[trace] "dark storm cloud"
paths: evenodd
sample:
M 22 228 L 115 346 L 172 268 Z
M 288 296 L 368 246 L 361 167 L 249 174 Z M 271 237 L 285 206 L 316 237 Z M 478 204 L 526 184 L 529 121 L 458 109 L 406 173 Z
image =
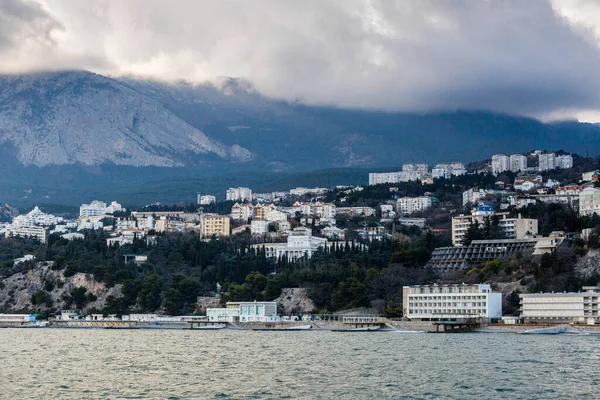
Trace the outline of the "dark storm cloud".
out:
M 266 95 L 310 103 L 353 107 L 416 111 L 480 108 L 534 115 L 600 109 L 599 52 L 594 14 L 600 7 L 586 0 L 507 0 L 503 1 L 441 0 L 321 0 L 175 1 L 147 0 L 97 1 L 43 0 L 33 1 L 0 0 L 0 42 L 0 64 L 6 72 L 42 68 L 46 65 L 75 68 L 87 68 L 110 74 L 136 74 L 164 79 L 210 80 L 220 76 L 244 77 Z M 24 37 L 29 38 L 29 45 L 20 45 Z

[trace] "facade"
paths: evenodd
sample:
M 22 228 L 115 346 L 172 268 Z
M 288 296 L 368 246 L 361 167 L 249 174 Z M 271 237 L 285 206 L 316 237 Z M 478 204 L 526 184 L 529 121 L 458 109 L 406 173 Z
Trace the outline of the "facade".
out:
M 19 215 L 13 218 L 13 220 L 10 226 L 16 228 L 20 227 L 35 226 L 37 225 L 44 226 L 56 225 L 63 222 L 63 217 L 57 217 L 51 214 L 47 214 L 43 212 L 36 206 L 28 213 L 23 215 Z
M 255 302 L 227 302 L 225 308 L 208 308 L 206 310 L 209 321 L 214 322 L 256 322 L 260 323 L 271 322 L 280 322 L 281 318 L 277 313 L 277 302 Z
M 452 241 L 453 245 L 457 246 L 461 245 L 462 239 L 472 223 L 479 222 L 480 224 L 484 223 L 486 217 L 491 218 L 495 216 L 499 218 L 498 224 L 506 239 L 523 239 L 529 236 L 534 236 L 538 234 L 538 223 L 537 219 L 532 219 L 522 218 L 520 215 L 516 218 L 509 218 L 507 213 L 496 213 L 476 212 L 471 215 L 463 215 L 452 218 Z
M 400 181 L 399 172 L 388 172 L 384 173 L 369 173 L 369 185 L 373 185 L 389 183 L 399 183 Z
M 229 216 L 225 216 L 213 214 L 206 214 L 202 216 L 200 223 L 200 233 L 202 238 L 209 238 L 215 236 L 217 237 L 222 236 L 230 236 L 230 220 Z
M 501 154 L 497 154 L 492 156 L 492 163 L 491 161 L 492 172 L 496 174 L 501 173 L 510 169 L 510 159 L 507 155 Z
M 462 196 L 463 200 L 462 201 L 463 206 L 465 206 L 470 203 L 473 205 L 477 205 L 481 199 L 485 198 L 486 194 L 486 191 L 482 189 L 475 188 L 471 188 L 463 192 Z
M 80 207 L 80 218 L 86 218 L 105 215 L 107 207 L 105 202 L 95 200 L 88 204 L 82 204 Z
M 331 240 L 338 240 L 342 241 L 345 240 L 345 230 L 343 229 L 338 228 L 334 226 L 330 226 L 332 227 L 326 227 L 321 230 L 321 234 L 327 238 Z
M 370 207 L 337 207 L 336 212 L 338 213 L 336 214 L 341 214 L 353 216 L 372 216 L 376 214 L 376 210 L 374 208 Z
M 47 229 L 41 226 L 28 226 L 24 227 L 8 228 L 6 232 L 7 236 L 12 236 L 32 238 L 38 240 L 40 243 L 45 244 L 47 240 Z
M 420 212 L 426 210 L 432 206 L 432 201 L 430 197 L 423 196 L 414 198 L 408 197 L 403 197 L 397 200 L 396 209 L 399 214 L 411 214 L 415 212 Z
M 236 202 L 232 207 L 231 214 L 230 214 L 232 219 L 247 222 L 250 218 L 254 217 L 254 206 L 249 203 L 243 203 L 241 204 Z
M 115 212 L 119 212 L 124 211 L 124 209 L 121 204 L 115 201 L 112 201 L 110 205 L 107 207 L 106 208 L 106 213 L 109 214 L 114 214 Z
M 557 165 L 556 164 L 556 157 L 554 153 L 547 153 L 543 154 L 539 154 L 538 157 L 538 169 L 541 173 L 541 171 L 546 171 L 555 169 Z
M 469 285 L 461 284 L 454 285 L 439 285 L 407 286 L 403 287 L 403 305 L 404 317 L 414 321 L 461 321 L 473 319 L 488 321 L 501 318 L 502 314 L 502 294 L 492 292 L 490 285 L 484 284 Z
M 523 155 L 519 154 L 514 154 L 510 156 L 509 165 L 511 171 L 514 172 L 518 172 L 527 170 L 527 157 Z
M 600 303 L 600 287 L 596 286 L 584 287 L 582 292 L 574 293 L 543 293 L 519 294 L 521 304 L 520 315 L 525 323 L 576 323 L 593 324 L 600 323 L 599 307 Z
M 556 168 L 565 169 L 572 168 L 573 166 L 573 159 L 571 155 L 559 155 L 558 157 L 557 155 L 555 162 Z
M 226 192 L 226 201 L 232 201 L 247 202 L 252 201 L 252 190 L 246 187 L 240 187 L 236 188 L 229 188 Z
M 398 219 L 399 224 L 409 226 L 416 226 L 420 228 L 424 228 L 426 223 L 426 219 L 424 218 L 416 218 L 402 217 Z
M 216 202 L 216 197 L 211 195 L 201 195 L 199 194 L 198 200 L 198 204 L 202 205 L 206 205 L 215 204 Z
M 263 220 L 255 219 L 251 221 L 251 232 L 252 234 L 263 235 L 269 232 L 269 221 Z
M 290 260 L 301 258 L 305 256 L 310 258 L 314 252 L 318 251 L 320 247 L 325 248 L 328 244 L 327 239 L 310 235 L 305 230 L 295 229 L 288 237 L 286 243 L 264 243 L 251 245 L 251 248 L 258 249 L 264 248 L 266 253 L 266 258 L 277 258 L 285 256 Z
M 600 189 L 592 187 L 587 187 L 579 193 L 579 215 L 582 216 L 591 215 L 595 213 L 600 215 Z

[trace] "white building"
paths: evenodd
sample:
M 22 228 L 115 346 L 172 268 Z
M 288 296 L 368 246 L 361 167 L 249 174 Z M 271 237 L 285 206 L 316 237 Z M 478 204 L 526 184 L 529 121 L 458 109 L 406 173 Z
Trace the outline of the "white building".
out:
M 432 206 L 432 202 L 430 197 L 422 196 L 413 198 L 409 197 L 403 197 L 397 200 L 396 209 L 399 214 L 411 214 L 415 212 L 420 212 L 426 210 Z
M 572 168 L 573 166 L 573 159 L 571 155 L 560 155 L 556 157 L 555 162 L 556 168 L 565 169 Z
M 584 287 L 582 292 L 574 293 L 543 293 L 519 294 L 521 305 L 520 313 L 524 323 L 572 323 L 595 324 L 600 322 L 600 316 L 598 313 L 600 302 L 600 287 L 594 286 Z
M 43 212 L 36 206 L 28 213 L 23 215 L 19 215 L 13 218 L 12 223 L 8 226 L 15 228 L 33 226 L 39 225 L 40 226 L 45 226 L 56 225 L 64 221 L 62 217 L 57 217 L 51 214 L 47 214 Z
M 592 215 L 593 213 L 600 214 L 600 189 L 592 187 L 588 187 L 579 192 L 579 215 L 581 216 Z
M 448 168 L 439 168 L 437 167 L 432 169 L 431 174 L 432 178 L 434 179 L 438 179 L 442 178 L 449 179 L 451 175 L 451 174 Z
M 501 318 L 502 314 L 502 294 L 492 292 L 490 285 L 484 284 L 467 285 L 463 284 L 447 285 L 403 286 L 403 303 L 404 317 L 414 321 L 437 321 L 441 320 L 452 321 L 468 320 L 475 318 L 481 320 L 488 321 Z
M 546 171 L 555 169 L 557 165 L 556 164 L 556 157 L 554 153 L 547 153 L 543 154 L 539 154 L 538 157 L 538 169 L 541 173 L 541 171 Z
M 27 226 L 25 227 L 8 227 L 6 231 L 6 235 L 9 236 L 23 237 L 35 239 L 39 241 L 40 243 L 45 244 L 47 239 L 47 229 L 41 226 Z
M 107 207 L 106 208 L 106 214 L 113 214 L 116 212 L 121 212 L 126 210 L 122 207 L 122 205 L 115 201 L 112 201 L 110 205 Z
M 510 159 L 507 155 L 501 154 L 497 154 L 492 156 L 492 161 L 491 165 L 492 169 L 492 172 L 496 174 L 501 173 L 505 171 L 510 170 Z
M 251 233 L 253 234 L 262 235 L 268 233 L 269 229 L 269 221 L 263 220 L 259 220 L 255 219 L 251 221 Z
M 251 248 L 260 249 L 264 248 L 266 253 L 266 258 L 277 258 L 285 256 L 290 260 L 301 258 L 305 256 L 309 258 L 321 247 L 327 247 L 327 239 L 309 235 L 306 231 L 296 228 L 288 237 L 286 243 L 264 243 L 251 245 Z
M 534 219 L 522 218 L 520 214 L 517 218 L 510 218 L 507 213 L 494 213 L 492 208 L 492 212 L 476 211 L 470 215 L 462 215 L 452 218 L 452 243 L 456 246 L 460 246 L 464 236 L 471 225 L 477 221 L 481 227 L 486 218 L 493 218 L 495 215 L 498 219 L 498 228 L 504 235 L 504 239 L 524 239 L 538 234 L 538 220 Z M 478 210 L 489 208 L 488 207 L 478 207 Z
M 252 201 L 252 190 L 246 187 L 240 187 L 236 188 L 229 188 L 226 192 L 226 201 L 232 201 L 247 202 Z
M 293 196 L 301 196 L 309 194 L 321 195 L 327 192 L 328 188 L 313 188 L 297 187 L 299 188 L 290 189 L 289 194 Z
M 510 156 L 509 164 L 511 172 L 518 172 L 527 170 L 527 157 L 523 155 L 519 154 L 514 154 Z
M 462 197 L 463 198 L 462 202 L 463 206 L 465 206 L 470 203 L 473 205 L 477 205 L 481 199 L 484 199 L 486 195 L 486 191 L 482 189 L 475 188 L 471 188 L 463 192 Z
M 345 240 L 345 230 L 343 229 L 338 228 L 334 226 L 328 226 L 330 227 L 326 227 L 321 230 L 321 234 L 325 237 L 331 240 L 337 240 L 341 241 Z
M 402 167 L 402 171 L 405 172 L 412 172 L 416 171 L 424 173 L 428 172 L 428 164 L 424 164 L 420 163 L 422 164 L 403 164 Z
M 238 220 L 247 222 L 248 220 L 254 216 L 254 206 L 249 203 L 243 203 L 241 204 L 236 202 L 232 207 L 231 214 L 231 218 L 234 220 Z
M 105 215 L 107 207 L 105 202 L 95 200 L 88 204 L 82 204 L 80 207 L 80 219 L 84 219 L 86 218 Z
M 399 172 L 388 172 L 384 173 L 369 173 L 369 185 L 373 185 L 389 183 L 399 183 L 400 179 Z
M 280 322 L 281 318 L 277 313 L 277 302 L 255 302 L 227 302 L 225 308 L 208 308 L 206 310 L 209 321 L 214 322 L 256 322 L 260 323 L 271 322 Z
M 216 197 L 211 195 L 202 195 L 198 194 L 198 204 L 202 205 L 206 205 L 215 204 L 216 202 Z

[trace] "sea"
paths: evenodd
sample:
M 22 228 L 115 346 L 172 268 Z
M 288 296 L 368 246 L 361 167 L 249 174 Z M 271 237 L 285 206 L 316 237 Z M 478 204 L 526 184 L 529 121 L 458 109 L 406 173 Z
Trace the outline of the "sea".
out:
M 167 330 L 38 329 L 0 329 L 0 399 L 351 399 L 600 399 L 600 335 L 533 335 L 474 333 L 427 334 L 387 332 L 356 333 L 319 331 L 267 332 L 224 330 L 214 331 Z

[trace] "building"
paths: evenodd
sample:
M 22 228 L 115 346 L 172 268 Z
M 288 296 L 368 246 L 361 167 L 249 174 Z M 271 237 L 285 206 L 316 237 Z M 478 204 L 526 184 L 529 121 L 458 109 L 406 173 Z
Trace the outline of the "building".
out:
M 200 195 L 200 193 L 198 193 L 198 204 L 201 205 L 208 205 L 215 204 L 216 202 L 216 197 L 212 195 Z
M 510 218 L 508 212 L 500 213 L 494 213 L 492 208 L 488 206 L 480 206 L 470 215 L 462 215 L 452 218 L 452 241 L 453 245 L 457 246 L 461 245 L 462 239 L 469 228 L 476 221 L 480 224 L 484 223 L 486 218 L 498 218 L 498 224 L 500 231 L 504 234 L 504 238 L 509 239 L 522 239 L 538 235 L 538 223 L 537 219 L 522 218 L 520 214 L 517 218 Z
M 251 221 L 251 232 L 252 234 L 263 235 L 269 232 L 269 221 L 263 220 L 255 219 Z
M 409 226 L 415 226 L 420 228 L 424 228 L 426 223 L 426 219 L 424 218 L 416 218 L 402 217 L 398 219 L 399 224 Z
M 582 181 L 585 182 L 595 182 L 600 181 L 600 170 L 596 170 L 594 171 L 586 172 L 582 173 Z
M 229 188 L 226 192 L 226 201 L 247 202 L 252 201 L 252 190 L 246 187 L 239 187 L 237 188 Z
M 533 239 L 503 239 L 475 240 L 468 246 L 441 247 L 434 250 L 425 268 L 431 268 L 441 272 L 445 272 L 468 269 L 474 265 L 497 259 L 509 258 L 515 255 L 519 252 L 523 254 L 533 254 L 540 239 L 531 238 Z
M 376 210 L 371 207 L 337 207 L 336 212 L 338 215 L 361 216 L 372 216 L 376 214 Z
M 267 258 L 275 258 L 277 259 L 284 256 L 289 260 L 293 260 L 304 257 L 310 258 L 314 252 L 318 251 L 319 248 L 325 248 L 328 244 L 327 239 L 319 237 L 313 236 L 304 230 L 296 228 L 295 230 L 290 233 L 285 243 L 264 243 L 251 245 L 251 248 L 258 249 L 262 249 L 264 248 Z
M 588 187 L 579 192 L 579 215 L 582 216 L 591 215 L 595 213 L 600 215 L 600 189 L 592 187 Z
M 427 173 L 428 171 L 428 165 L 426 164 L 403 164 L 402 167 L 402 172 L 413 172 L 417 171 L 418 172 Z
M 80 217 L 81 219 L 92 217 L 105 215 L 107 207 L 105 202 L 95 200 L 88 204 L 82 204 L 80 207 Z
M 557 165 L 556 164 L 556 157 L 554 153 L 546 153 L 542 154 L 538 154 L 538 171 L 543 172 L 541 171 L 546 171 L 555 169 Z
M 329 190 L 326 188 L 313 188 L 297 187 L 299 188 L 291 189 L 288 193 L 292 196 L 301 196 L 309 194 L 321 195 L 327 192 Z
M 230 215 L 233 220 L 243 221 L 246 222 L 254 216 L 254 206 L 249 203 L 243 203 L 241 204 L 237 202 L 232 206 L 231 214 Z
M 519 294 L 521 304 L 520 313 L 521 317 L 525 323 L 572 323 L 595 324 L 600 322 L 599 308 L 600 302 L 600 287 L 596 286 L 583 287 L 583 292 L 571 293 L 543 293 Z
M 491 164 L 492 168 L 492 172 L 495 174 L 501 173 L 505 171 L 510 170 L 510 159 L 507 155 L 501 154 L 497 154 L 492 156 L 492 160 Z
M 47 229 L 41 226 L 26 226 L 22 227 L 11 227 L 7 228 L 6 235 L 11 236 L 31 238 L 39 241 L 40 243 L 45 244 L 47 240 Z
M 280 322 L 281 318 L 277 313 L 277 302 L 227 302 L 225 308 L 207 308 L 206 313 L 210 322 L 256 322 L 260 323 L 271 322 Z
M 321 234 L 325 237 L 331 240 L 336 240 L 341 241 L 345 240 L 345 230 L 343 229 L 338 228 L 334 226 L 329 226 L 331 227 L 326 227 L 321 230 Z
M 391 183 L 400 183 L 400 177 L 399 172 L 387 172 L 385 173 L 369 173 L 369 185 L 373 185 Z
M 202 238 L 209 238 L 215 236 L 217 237 L 222 236 L 230 236 L 230 216 L 225 216 L 213 214 L 204 214 L 200 221 L 200 233 Z
M 120 212 L 125 211 L 121 204 L 115 201 L 112 201 L 110 205 L 107 207 L 106 208 L 106 214 L 113 214 L 116 212 Z
M 510 156 L 509 165 L 509 169 L 513 172 L 527 171 L 527 157 L 523 155 L 519 154 L 514 154 Z
M 479 201 L 485 198 L 487 194 L 485 190 L 476 188 L 471 188 L 463 192 L 462 197 L 462 202 L 463 206 L 466 206 L 467 204 L 478 205 Z
M 490 285 L 484 284 L 467 285 L 463 284 L 447 285 L 403 286 L 403 305 L 404 317 L 408 318 L 413 321 L 463 321 L 473 319 L 488 321 L 501 318 L 502 314 L 502 294 L 492 292 Z
M 560 155 L 556 157 L 555 162 L 556 168 L 565 169 L 572 168 L 573 166 L 573 159 L 571 155 Z
M 403 197 L 397 200 L 396 209 L 398 214 L 411 214 L 415 212 L 419 212 L 424 211 L 432 206 L 432 201 L 430 197 L 422 196 L 413 198 L 409 197 Z
M 28 213 L 23 215 L 19 215 L 14 217 L 10 227 L 16 228 L 20 227 L 37 226 L 35 225 L 43 226 L 47 226 L 56 225 L 63 222 L 63 217 L 57 217 L 51 214 L 47 214 L 43 212 L 36 206 Z

